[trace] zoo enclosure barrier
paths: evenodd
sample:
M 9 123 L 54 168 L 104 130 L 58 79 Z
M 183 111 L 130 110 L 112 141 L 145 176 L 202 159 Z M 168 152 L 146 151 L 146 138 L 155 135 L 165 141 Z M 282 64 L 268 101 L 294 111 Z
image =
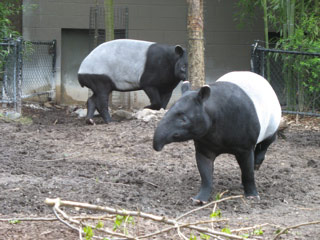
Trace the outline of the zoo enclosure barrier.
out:
M 251 54 L 251 71 L 252 71 L 266 78 L 270 83 L 274 89 L 277 95 L 284 113 L 316 116 L 320 117 L 320 53 L 311 52 L 289 51 L 274 49 L 268 49 L 260 46 L 258 41 L 252 45 Z
M 0 64 L 1 68 L 0 75 L 0 83 L 1 89 L 0 102 L 4 104 L 12 103 L 15 111 L 21 113 L 21 92 L 22 70 L 22 40 L 20 39 L 15 40 L 9 39 L 4 39 L 0 44 Z
M 111 22 L 106 22 L 106 16 L 110 15 L 113 9 L 113 21 L 114 39 L 128 39 L 129 17 L 129 8 L 125 6 L 116 6 L 112 9 L 105 9 L 105 5 L 100 3 L 94 7 L 90 7 L 89 28 L 89 32 L 90 50 L 94 49 L 97 46 L 106 41 L 106 37 L 110 40 L 110 29 L 106 29 Z M 121 92 L 113 91 L 110 98 L 109 102 L 109 106 L 118 107 L 122 107 L 128 109 L 137 101 L 137 92 Z M 89 91 L 89 98 L 92 94 L 92 91 Z
M 55 85 L 54 78 L 56 58 L 56 41 L 25 41 L 21 38 L 13 39 L 2 40 L 0 43 L 1 56 L 0 57 L 0 64 L 1 68 L 0 75 L 0 84 L 1 88 L 0 99 L 0 103 L 4 104 L 8 104 L 13 106 L 14 111 L 21 113 L 21 103 L 22 99 L 46 95 L 48 99 L 51 99 L 55 93 Z

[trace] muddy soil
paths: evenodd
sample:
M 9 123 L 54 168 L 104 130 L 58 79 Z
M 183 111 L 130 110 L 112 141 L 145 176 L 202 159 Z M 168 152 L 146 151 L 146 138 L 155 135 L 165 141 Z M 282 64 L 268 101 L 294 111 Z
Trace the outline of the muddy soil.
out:
M 57 106 L 53 106 L 46 110 L 23 107 L 24 115 L 33 119 L 32 125 L 0 119 L 0 132 L 1 136 L 0 147 L 0 219 L 6 219 L 20 217 L 54 217 L 51 208 L 44 203 L 45 198 L 58 198 L 132 210 L 137 210 L 173 218 L 195 208 L 189 199 L 196 194 L 199 188 L 200 180 L 194 157 L 193 142 L 175 143 L 166 146 L 162 152 L 155 152 L 152 148 L 153 131 L 158 121 L 126 120 L 104 124 L 98 118 L 96 126 L 88 126 L 67 108 Z M 270 148 L 260 170 L 256 172 L 256 183 L 261 199 L 259 203 L 244 202 L 240 199 L 223 202 L 218 205 L 223 217 L 229 219 L 228 228 L 232 229 L 268 223 L 283 227 L 311 221 L 320 220 L 320 119 L 287 117 L 290 125 Z M 16 224 L 0 221 L 0 239 L 79 239 L 78 233 L 57 221 L 23 221 Z M 217 194 L 228 190 L 224 197 L 242 194 L 243 190 L 241 185 L 239 168 L 233 156 L 229 155 L 221 155 L 216 159 L 214 181 L 215 189 L 211 199 Z M 320 225 L 310 225 L 289 231 L 281 239 L 320 239 Z M 275 227 L 264 227 L 264 235 L 253 237 L 257 239 L 272 239 L 275 235 Z M 204 209 L 193 214 L 190 218 L 199 219 L 210 215 L 212 209 Z M 159 236 L 154 239 L 179 239 L 175 233 L 169 234 L 164 237 Z

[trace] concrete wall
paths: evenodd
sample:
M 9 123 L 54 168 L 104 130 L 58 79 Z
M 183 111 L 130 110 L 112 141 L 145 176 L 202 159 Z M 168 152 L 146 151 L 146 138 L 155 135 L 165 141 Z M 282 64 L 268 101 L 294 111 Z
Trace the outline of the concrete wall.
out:
M 78 29 L 63 29 L 62 32 L 61 47 L 61 51 L 63 54 L 61 57 L 61 102 L 66 103 L 71 103 L 75 101 L 86 101 L 88 97 L 88 88 L 81 88 L 77 80 L 77 73 L 80 66 L 80 61 L 86 57 L 89 53 L 89 49 L 88 46 L 90 45 L 88 35 L 88 30 Z
M 27 6 L 33 3 L 37 4 L 36 8 L 26 8 L 23 18 L 23 35 L 26 40 L 57 40 L 57 58 L 56 85 L 57 93 L 56 98 L 59 103 L 68 100 L 83 101 L 87 96 L 78 84 L 77 79 L 62 80 L 67 74 L 61 72 L 63 67 L 69 68 L 65 66 L 62 67 L 62 60 L 69 48 L 61 41 L 65 39 L 62 36 L 66 29 L 89 29 L 89 8 L 95 4 L 95 0 L 24 0 L 24 5 Z M 263 38 L 263 25 L 262 21 L 257 22 L 252 30 L 245 29 L 241 30 L 236 28 L 236 24 L 233 20 L 233 16 L 236 10 L 234 6 L 236 0 L 205 0 L 205 32 L 206 82 L 212 82 L 225 73 L 234 70 L 249 70 L 250 46 L 254 40 Z M 187 47 L 187 32 L 186 28 L 187 10 L 187 5 L 185 0 L 114 0 L 115 6 L 127 6 L 129 9 L 129 38 L 153 41 L 170 44 L 178 44 Z M 69 89 L 62 90 L 64 82 L 71 82 L 74 81 L 74 88 L 79 87 L 79 91 L 83 93 L 82 97 L 78 94 L 71 93 L 71 96 L 66 97 L 62 97 L 61 93 L 65 94 Z M 144 93 L 139 93 L 135 95 L 130 95 L 139 106 L 147 105 L 148 101 Z M 174 92 L 173 101 L 180 95 L 179 89 Z M 78 57 L 82 56 L 88 49 L 81 48 Z M 68 64 L 68 61 L 64 61 L 63 65 Z M 74 73 L 67 75 L 75 77 Z M 61 46 L 65 46 L 63 52 Z M 80 64 L 82 59 L 78 59 Z
M 252 29 L 241 29 L 237 28 L 237 22 L 234 21 L 234 15 L 237 10 L 235 6 L 236 1 L 227 0 L 223 1 L 217 0 L 210 0 L 205 3 L 206 10 L 205 13 L 205 39 L 206 43 L 205 47 L 206 59 L 206 79 L 208 83 L 215 80 L 227 72 L 238 70 L 250 70 L 250 47 L 254 40 L 263 39 L 263 23 L 262 18 L 253 25 Z

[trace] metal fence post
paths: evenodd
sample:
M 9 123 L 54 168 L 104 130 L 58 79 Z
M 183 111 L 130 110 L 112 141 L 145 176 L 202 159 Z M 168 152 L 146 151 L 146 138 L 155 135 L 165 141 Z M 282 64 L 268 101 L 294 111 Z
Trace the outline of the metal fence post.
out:
M 18 38 L 16 42 L 16 52 L 17 50 L 16 57 L 16 112 L 20 114 L 22 113 L 22 102 L 21 98 L 22 94 L 22 72 L 23 56 L 22 58 L 23 40 L 20 38 Z
M 252 45 L 251 50 L 251 58 L 250 63 L 251 67 L 251 71 L 255 73 L 260 74 L 260 72 L 258 66 L 259 66 L 258 63 L 258 55 L 256 50 L 257 50 L 258 43 L 256 40 L 255 44 Z
M 17 68 L 18 62 L 17 58 L 18 50 L 17 41 L 14 41 L 13 46 L 14 49 L 13 54 L 14 58 L 13 65 L 13 94 L 12 99 L 13 97 L 14 108 L 16 112 L 18 112 L 17 95 L 17 72 L 18 66 Z M 20 112 L 21 114 L 21 111 Z
M 54 78 L 56 70 L 56 46 L 57 42 L 58 41 L 54 40 L 53 39 L 52 44 L 50 48 L 50 52 L 52 55 L 52 75 L 51 88 L 51 92 L 49 96 L 51 99 L 49 100 L 51 100 L 56 97 L 55 93 L 56 95 L 55 87 L 56 89 L 55 82 L 55 78 Z

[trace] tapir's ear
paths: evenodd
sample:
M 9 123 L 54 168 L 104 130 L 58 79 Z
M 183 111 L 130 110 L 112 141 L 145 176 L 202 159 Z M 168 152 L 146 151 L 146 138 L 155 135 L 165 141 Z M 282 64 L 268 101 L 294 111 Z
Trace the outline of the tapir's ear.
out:
M 184 81 L 181 86 L 181 93 L 183 94 L 188 91 L 190 90 L 190 82 L 188 81 Z
M 175 49 L 176 54 L 177 54 L 181 57 L 182 56 L 184 52 L 183 48 L 179 45 L 177 45 L 176 44 Z
M 199 91 L 197 96 L 197 100 L 201 103 L 202 103 L 208 99 L 210 95 L 211 89 L 209 85 L 203 85 L 205 86 L 201 87 Z

